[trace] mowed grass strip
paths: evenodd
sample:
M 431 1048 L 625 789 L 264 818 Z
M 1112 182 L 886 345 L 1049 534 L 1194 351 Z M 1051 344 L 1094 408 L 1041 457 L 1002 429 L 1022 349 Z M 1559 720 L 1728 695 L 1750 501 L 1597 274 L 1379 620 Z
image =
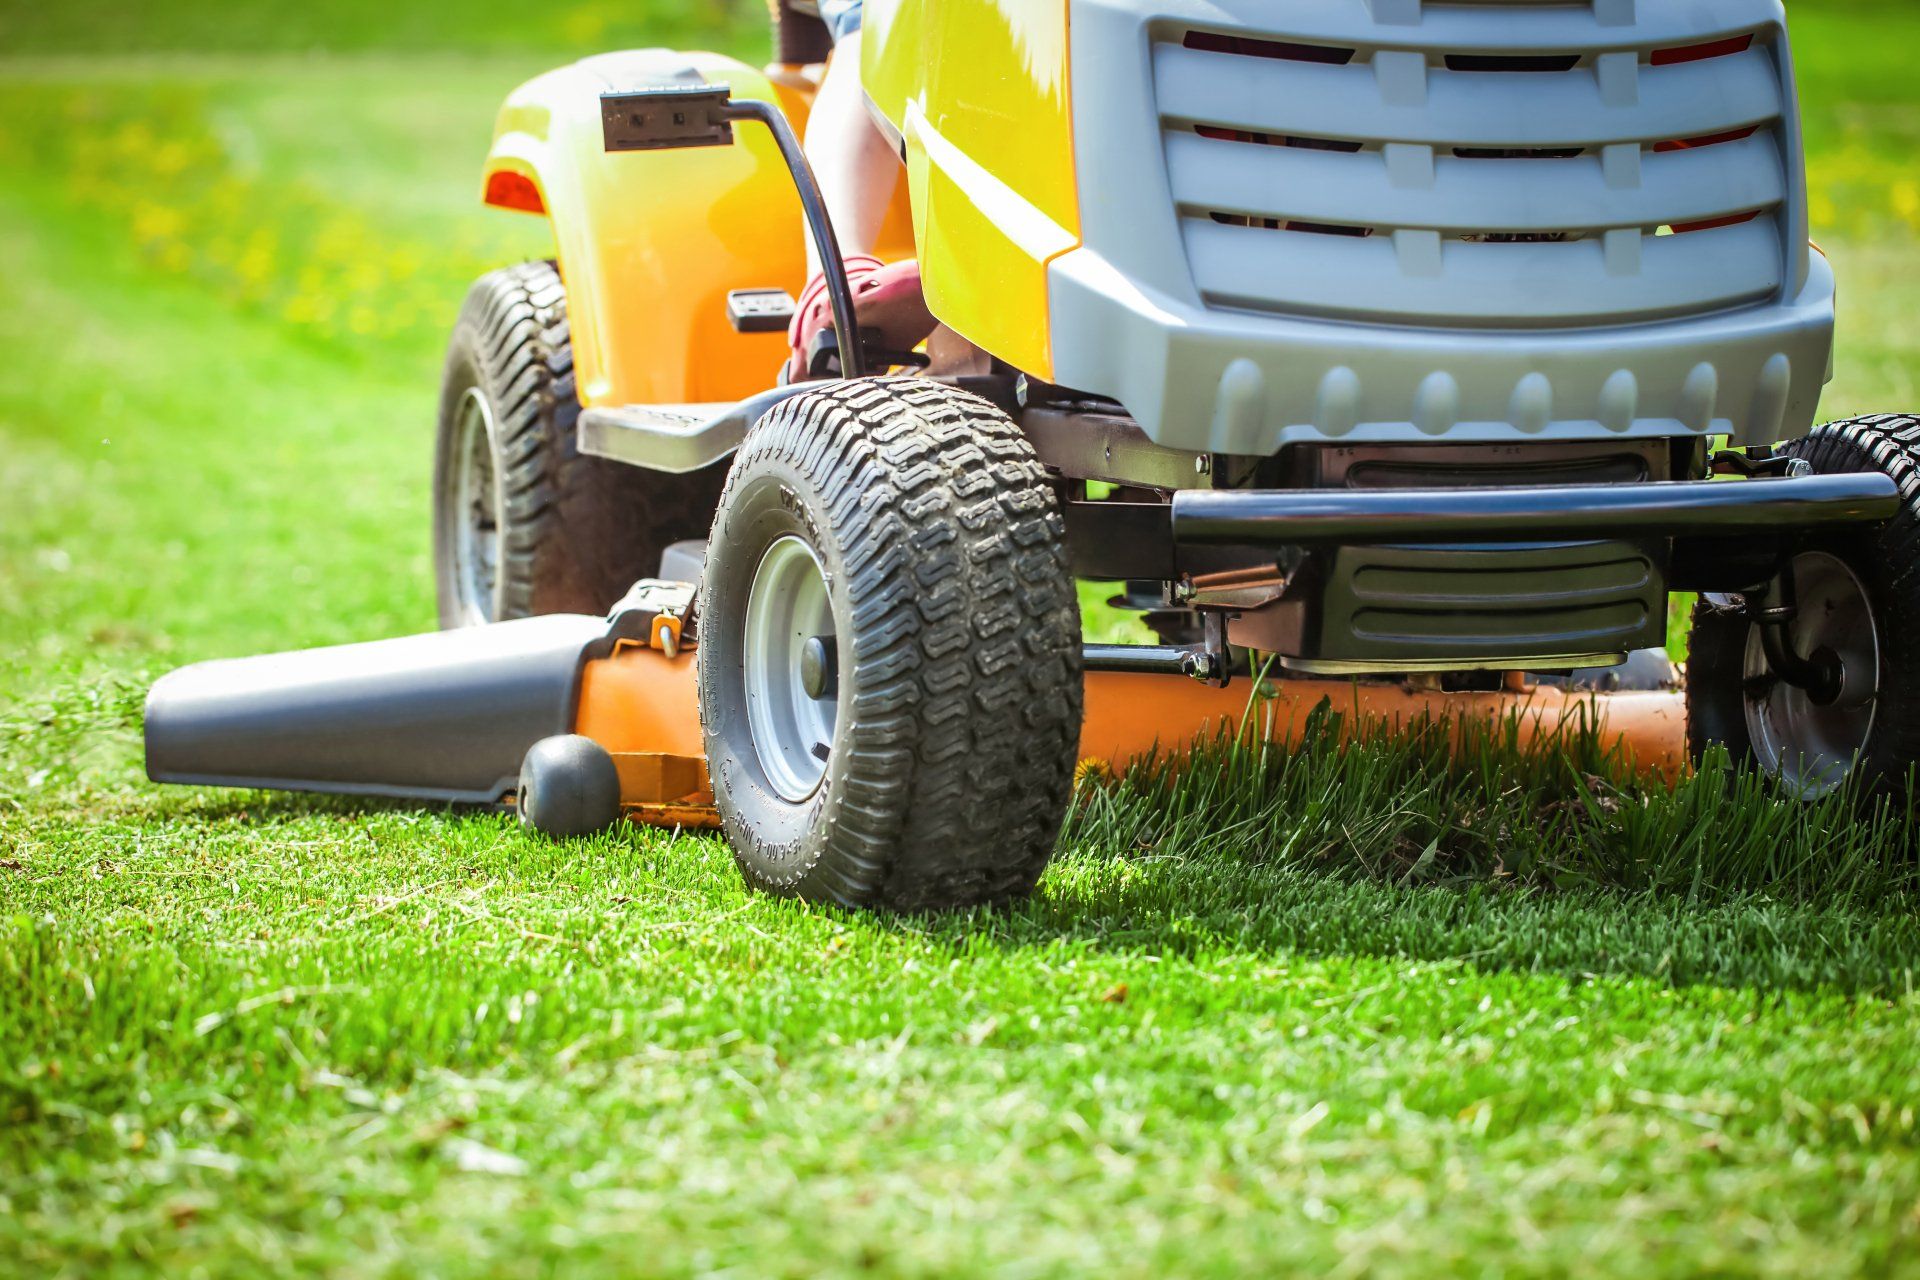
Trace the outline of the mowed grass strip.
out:
M 526 839 L 508 821 L 248 795 L 128 791 L 68 794 L 90 823 L 32 822 L 13 843 L 0 941 L 4 1071 L 0 1247 L 30 1268 L 152 1259 L 172 1268 L 320 1264 L 353 1271 L 534 1274 L 563 1261 L 634 1273 L 1014 1270 L 1240 1274 L 1248 1259 L 1401 1272 L 1573 1269 L 1873 1271 L 1911 1256 L 1916 1167 L 1914 918 L 1774 901 L 1406 886 L 1261 861 L 1258 832 L 1177 854 L 1070 844 L 1037 903 L 1019 912 L 926 921 L 852 916 L 746 895 L 718 842 L 634 831 L 558 847 Z
M 0 1190 L 11 1206 L 0 1243 L 29 1268 L 139 1261 L 236 1269 L 300 1263 L 362 1273 L 537 1274 L 562 1261 L 626 1273 L 1016 1270 L 1242 1274 L 1248 1260 L 1405 1273 L 1637 1268 L 1654 1272 L 1897 1269 L 1912 1249 L 1917 1166 L 1914 915 L 1763 898 L 1401 885 L 1350 864 L 1333 873 L 1284 859 L 1286 831 L 1220 827 L 1210 848 L 1114 847 L 1111 811 L 1067 845 L 1039 900 L 1021 911 L 929 920 L 846 915 L 745 894 L 719 842 L 634 830 L 558 847 L 524 837 L 508 820 L 311 800 L 52 781 L 54 811 L 14 829 L 0 937 L 0 1041 L 12 1050 L 0 1082 Z M 126 723 L 95 730 L 130 749 Z
M 553 847 L 490 815 L 145 786 L 138 771 L 139 698 L 152 675 L 195 657 L 398 633 L 430 625 L 424 488 L 443 296 L 449 317 L 483 243 L 456 234 L 493 100 L 522 69 L 451 74 L 438 89 L 344 58 L 259 68 L 138 66 L 136 79 L 213 181 L 240 180 L 286 257 L 255 297 L 215 243 L 238 221 L 202 186 L 152 185 L 153 202 L 188 219 L 163 238 L 136 235 L 137 209 L 63 158 L 59 132 L 0 189 L 0 341 L 0 977 L 0 1271 L 33 1274 L 307 1269 L 354 1275 L 1086 1273 L 1239 1275 L 1290 1268 L 1384 1274 L 1903 1274 L 1920 1258 L 1920 1016 L 1911 821 L 1896 809 L 1861 827 L 1708 777 L 1669 793 L 1626 784 L 1590 741 L 1531 758 L 1489 742 L 1455 758 L 1418 734 L 1342 750 L 1328 733 L 1289 753 L 1226 752 L 1177 777 L 1146 769 L 1087 786 L 1040 898 L 1020 911 L 923 921 L 844 915 L 745 895 L 719 841 L 635 830 Z M 1809 54 L 1813 128 L 1831 132 L 1860 221 L 1821 229 L 1846 279 L 1847 333 L 1833 405 L 1885 407 L 1912 384 L 1916 251 L 1898 216 L 1899 141 L 1920 95 L 1848 68 L 1887 62 L 1886 17 L 1796 5 L 1796 21 L 1855 44 Z M 419 313 L 373 335 L 297 308 L 301 259 L 349 235 L 374 237 L 381 269 L 419 249 L 395 295 Z M 37 127 L 89 129 L 129 77 L 106 62 L 35 83 Z M 302 172 L 342 97 L 361 138 Z M 492 221 L 497 252 L 540 252 L 536 225 Z

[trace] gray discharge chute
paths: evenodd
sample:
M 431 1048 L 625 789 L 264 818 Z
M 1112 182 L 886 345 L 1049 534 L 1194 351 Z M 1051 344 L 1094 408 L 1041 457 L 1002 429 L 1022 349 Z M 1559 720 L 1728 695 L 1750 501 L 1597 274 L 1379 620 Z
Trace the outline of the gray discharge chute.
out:
M 150 692 L 145 709 L 147 775 L 155 782 L 254 787 L 493 804 L 513 792 L 524 754 L 536 740 L 572 731 L 580 667 L 589 650 L 609 635 L 608 619 L 586 615 L 550 615 L 472 628 L 358 644 L 196 664 L 164 676 Z

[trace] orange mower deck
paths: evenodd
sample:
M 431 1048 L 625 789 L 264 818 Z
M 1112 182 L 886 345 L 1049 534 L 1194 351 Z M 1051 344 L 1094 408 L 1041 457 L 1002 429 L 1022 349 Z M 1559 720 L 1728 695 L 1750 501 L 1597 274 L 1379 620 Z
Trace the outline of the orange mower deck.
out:
M 1568 693 L 1556 687 L 1530 686 L 1502 692 L 1452 693 L 1338 680 L 1276 679 L 1238 682 L 1224 689 L 1153 675 L 1088 672 L 1079 756 L 1118 770 L 1134 759 L 1158 752 L 1177 755 L 1215 734 L 1245 731 L 1253 740 L 1282 743 L 1297 739 L 1311 714 L 1325 702 L 1341 714 L 1345 732 L 1359 725 L 1407 725 L 1423 720 L 1443 720 L 1460 728 L 1514 719 L 1521 743 L 1550 740 L 1562 732 L 1596 723 L 1604 745 L 1617 746 L 1636 773 L 1673 781 L 1686 769 L 1685 721 L 1682 696 L 1674 692 Z M 693 656 L 633 645 L 585 664 L 573 730 L 600 743 L 612 753 L 621 776 L 623 808 L 634 822 L 692 830 L 720 825 L 708 782 L 699 719 Z

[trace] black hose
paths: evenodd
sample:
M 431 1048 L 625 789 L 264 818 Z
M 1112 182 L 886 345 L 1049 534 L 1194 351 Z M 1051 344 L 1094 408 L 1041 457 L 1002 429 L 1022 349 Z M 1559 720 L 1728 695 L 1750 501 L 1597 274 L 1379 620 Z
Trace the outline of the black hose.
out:
M 772 103 L 754 99 L 729 100 L 724 111 L 729 120 L 755 120 L 770 129 L 793 178 L 821 264 L 834 318 L 841 376 L 854 379 L 866 375 L 864 357 L 845 265 L 817 180 L 787 119 Z

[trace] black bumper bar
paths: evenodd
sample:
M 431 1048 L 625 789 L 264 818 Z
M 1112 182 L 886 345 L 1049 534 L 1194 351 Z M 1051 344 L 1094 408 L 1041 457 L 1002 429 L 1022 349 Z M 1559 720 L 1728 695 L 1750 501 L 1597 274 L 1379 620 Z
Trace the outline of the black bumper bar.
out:
M 1617 538 L 1776 533 L 1819 526 L 1891 519 L 1900 506 L 1899 490 L 1892 478 L 1874 472 L 1770 479 L 1595 485 L 1384 490 L 1186 490 L 1175 493 L 1170 510 L 1175 545 L 1267 546 L 1422 542 L 1427 541 L 1527 542 L 1545 538 Z
M 1203 656 L 1197 647 L 1153 645 L 1109 644 L 1090 643 L 1083 646 L 1083 663 L 1086 670 L 1128 673 L 1196 675 L 1201 669 Z

